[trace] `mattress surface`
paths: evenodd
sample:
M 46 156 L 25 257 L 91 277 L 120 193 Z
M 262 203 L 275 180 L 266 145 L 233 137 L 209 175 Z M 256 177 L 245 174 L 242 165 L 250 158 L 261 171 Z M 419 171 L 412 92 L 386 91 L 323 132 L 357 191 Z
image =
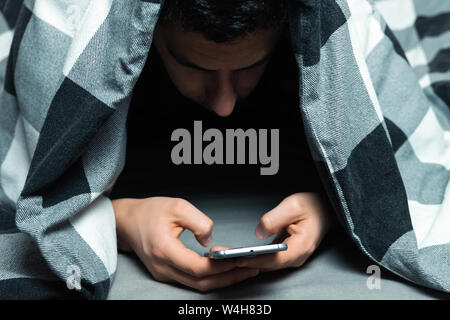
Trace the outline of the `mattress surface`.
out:
M 155 281 L 137 257 L 132 254 L 119 253 L 117 272 L 108 299 L 164 299 L 173 300 L 184 299 L 188 300 L 205 299 L 327 299 L 450 299 L 450 295 L 415 285 L 381 268 L 380 289 L 368 289 L 367 282 L 372 273 L 366 273 L 368 267 L 373 264 L 353 243 L 341 227 L 326 237 L 318 249 L 302 267 L 261 273 L 257 276 L 225 288 L 203 293 L 180 284 L 169 284 Z M 213 245 L 224 245 L 232 247 L 267 244 L 271 242 L 275 236 L 262 240 L 256 238 L 253 232 L 261 216 L 280 202 L 284 198 L 282 194 L 268 196 L 262 192 L 244 195 L 222 195 L 188 196 L 184 197 L 214 220 Z M 207 249 L 197 243 L 191 231 L 185 230 L 179 239 L 187 246 L 202 255 Z

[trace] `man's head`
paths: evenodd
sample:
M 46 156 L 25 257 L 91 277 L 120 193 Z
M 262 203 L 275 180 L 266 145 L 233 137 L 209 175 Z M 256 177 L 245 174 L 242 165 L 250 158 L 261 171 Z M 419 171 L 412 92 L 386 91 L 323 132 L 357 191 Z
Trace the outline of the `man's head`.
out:
M 166 0 L 155 31 L 154 42 L 168 73 L 178 90 L 187 98 L 196 102 L 222 116 L 230 115 L 238 99 L 245 98 L 255 88 L 263 73 L 282 30 L 287 14 L 285 0 Z

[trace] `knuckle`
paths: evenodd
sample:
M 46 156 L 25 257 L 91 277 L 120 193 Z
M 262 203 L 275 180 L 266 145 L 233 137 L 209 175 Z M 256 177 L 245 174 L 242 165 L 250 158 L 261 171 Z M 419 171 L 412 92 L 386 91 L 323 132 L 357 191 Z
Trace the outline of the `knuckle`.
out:
M 195 277 L 200 277 L 201 275 L 201 273 L 199 269 L 194 267 L 190 267 L 185 271 L 189 274 Z
M 260 222 L 261 222 L 262 227 L 269 231 L 273 231 L 272 228 L 273 228 L 273 224 L 271 216 L 267 215 L 262 217 Z
M 145 256 L 147 256 L 151 257 L 153 255 L 151 246 L 144 242 L 143 244 L 142 242 L 142 250 Z
M 205 233 L 208 233 L 213 227 L 214 223 L 208 216 L 203 226 L 204 230 L 201 230 Z
M 204 281 L 199 281 L 197 285 L 197 290 L 199 290 L 201 292 L 207 292 L 211 290 L 211 288 L 209 284 Z
M 171 211 L 174 212 L 179 212 L 183 210 L 186 206 L 186 203 L 187 201 L 181 198 L 173 198 L 172 200 L 171 207 Z
M 205 221 L 204 223 L 200 223 L 194 233 L 197 237 L 203 237 L 211 232 L 214 222 L 208 217 Z
M 300 259 L 296 261 L 291 265 L 296 268 L 300 267 L 304 264 L 305 260 L 301 259 Z
M 157 265 L 154 265 L 152 268 L 151 273 L 155 280 L 160 281 L 160 282 L 167 281 L 167 277 L 164 275 L 164 271 L 162 267 Z
M 293 211 L 294 210 L 296 212 L 302 212 L 304 211 L 304 207 L 303 198 L 299 195 L 300 196 L 293 197 L 291 202 L 290 203 Z
M 164 250 L 161 244 L 157 246 L 153 247 L 150 254 L 153 257 L 160 260 L 164 260 L 165 257 Z
M 163 281 L 163 277 L 159 274 L 155 272 L 153 272 L 152 275 L 154 279 L 155 280 L 161 282 Z
M 289 266 L 293 264 L 293 260 L 291 257 L 283 255 L 278 255 L 274 263 L 275 266 L 280 267 L 285 267 Z

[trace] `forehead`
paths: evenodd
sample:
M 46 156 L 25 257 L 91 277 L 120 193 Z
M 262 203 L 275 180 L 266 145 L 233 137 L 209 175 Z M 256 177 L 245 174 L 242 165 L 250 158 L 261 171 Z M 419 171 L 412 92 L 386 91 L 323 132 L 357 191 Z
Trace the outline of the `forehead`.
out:
M 185 60 L 200 66 L 206 69 L 239 69 L 244 68 L 254 63 L 268 54 L 273 49 L 280 34 L 278 30 L 259 30 L 242 37 L 226 43 L 218 43 L 208 40 L 200 33 L 185 31 L 178 27 L 174 26 L 161 27 L 161 33 L 168 50 Z

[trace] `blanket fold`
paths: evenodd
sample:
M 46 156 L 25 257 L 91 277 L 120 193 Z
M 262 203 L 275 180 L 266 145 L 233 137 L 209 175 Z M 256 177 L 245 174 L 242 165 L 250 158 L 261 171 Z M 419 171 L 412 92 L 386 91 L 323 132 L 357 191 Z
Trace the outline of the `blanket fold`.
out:
M 72 298 L 105 299 L 113 282 L 117 261 L 117 251 L 114 213 L 108 194 L 124 166 L 126 145 L 126 118 L 133 88 L 145 64 L 162 1 L 137 0 L 0 0 L 0 251 L 0 298 Z M 450 15 L 450 6 L 446 1 L 432 0 L 425 5 L 419 0 L 398 1 L 394 0 L 293 0 L 289 12 L 289 23 L 292 43 L 299 70 L 301 112 L 307 140 L 323 184 L 337 216 L 360 250 L 378 264 L 414 283 L 450 293 L 450 64 L 446 53 L 450 48 L 450 28 L 442 18 Z

